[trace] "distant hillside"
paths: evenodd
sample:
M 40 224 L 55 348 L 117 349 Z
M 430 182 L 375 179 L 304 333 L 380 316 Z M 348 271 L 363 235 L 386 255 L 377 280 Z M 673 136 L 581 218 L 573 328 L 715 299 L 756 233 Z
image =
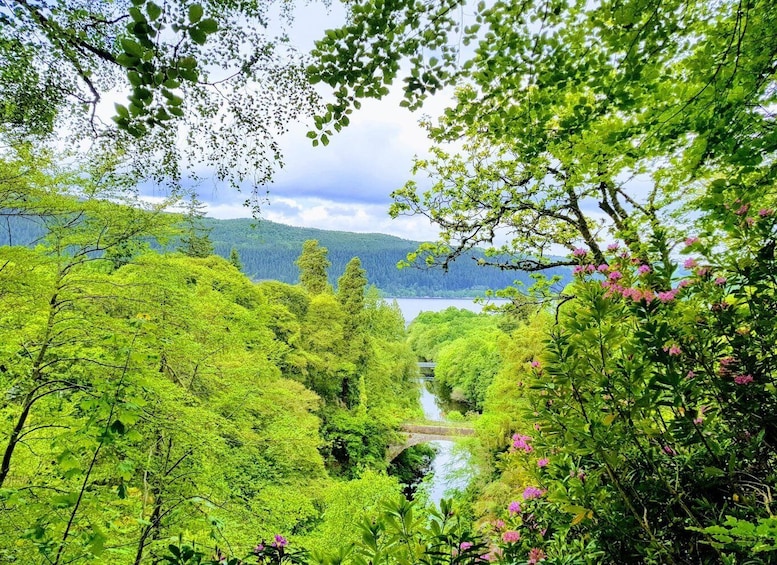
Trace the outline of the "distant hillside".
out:
M 471 296 L 482 294 L 485 290 L 504 288 L 518 279 L 528 284 L 532 282 L 526 273 L 501 271 L 477 266 L 474 259 L 462 258 L 451 266 L 448 272 L 411 268 L 397 269 L 396 265 L 410 252 L 415 251 L 420 243 L 383 234 L 366 234 L 293 227 L 262 220 L 256 223 L 249 219 L 209 220 L 206 224 L 213 229 L 210 235 L 218 254 L 227 257 L 232 246 L 238 250 L 246 273 L 257 279 L 273 279 L 291 283 L 297 282 L 298 271 L 293 261 L 299 256 L 304 240 L 315 239 L 328 250 L 332 265 L 329 272 L 331 282 L 335 284 L 350 258 L 358 256 L 367 272 L 368 280 L 389 296 Z M 557 273 L 569 279 L 569 269 L 559 269 Z
M 476 261 L 469 258 L 461 258 L 446 272 L 413 268 L 397 269 L 396 265 L 410 252 L 415 251 L 419 243 L 384 234 L 366 234 L 293 227 L 264 220 L 239 219 L 225 220 L 206 219 L 205 224 L 211 231 L 210 236 L 217 254 L 228 258 L 233 247 L 238 250 L 246 274 L 257 280 L 268 279 L 297 283 L 298 270 L 294 262 L 300 254 L 304 240 L 315 239 L 328 250 L 332 265 L 329 272 L 330 282 L 334 285 L 350 259 L 358 255 L 367 272 L 368 280 L 389 296 L 473 296 L 482 294 L 485 290 L 503 288 L 518 280 L 531 285 L 531 280 L 526 273 L 501 271 L 477 266 Z M 31 245 L 41 236 L 43 230 L 35 223 L 28 220 L 10 219 L 0 230 L 0 245 L 7 245 L 11 241 L 16 245 Z M 559 274 L 569 280 L 569 269 L 558 269 L 547 275 Z

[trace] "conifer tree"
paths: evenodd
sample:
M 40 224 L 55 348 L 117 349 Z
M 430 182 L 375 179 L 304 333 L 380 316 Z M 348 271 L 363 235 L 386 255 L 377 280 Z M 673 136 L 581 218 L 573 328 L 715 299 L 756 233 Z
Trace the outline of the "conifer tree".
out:
M 181 242 L 177 250 L 190 257 L 204 258 L 209 256 L 213 253 L 214 249 L 213 245 L 210 239 L 210 229 L 203 226 L 202 220 L 205 215 L 204 204 L 198 200 L 196 194 L 192 194 L 186 208 L 186 215 L 184 221 L 184 234 L 181 238 Z
M 234 267 L 242 272 L 243 266 L 239 253 L 235 247 L 233 247 L 230 252 L 229 261 Z
M 317 240 L 308 240 L 303 243 L 302 253 L 295 263 L 298 267 L 300 271 L 299 281 L 306 291 L 312 295 L 316 295 L 332 291 L 328 282 L 327 269 L 331 264 L 327 258 L 328 249 L 320 246 Z

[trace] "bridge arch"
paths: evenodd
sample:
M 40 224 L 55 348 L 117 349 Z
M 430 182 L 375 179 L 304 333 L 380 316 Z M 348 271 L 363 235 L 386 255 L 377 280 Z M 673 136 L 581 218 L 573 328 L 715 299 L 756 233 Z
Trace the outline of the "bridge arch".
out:
M 401 429 L 405 438 L 404 443 L 389 445 L 386 452 L 386 458 L 389 463 L 405 450 L 413 446 L 437 440 L 447 440 L 474 435 L 474 428 L 466 426 L 456 426 L 458 427 L 423 424 L 419 425 L 413 424 L 403 424 Z

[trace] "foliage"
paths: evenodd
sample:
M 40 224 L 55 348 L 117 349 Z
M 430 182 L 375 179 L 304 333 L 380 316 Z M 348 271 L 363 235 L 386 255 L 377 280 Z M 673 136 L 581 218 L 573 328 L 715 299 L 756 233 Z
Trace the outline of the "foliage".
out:
M 755 174 L 768 186 L 775 180 L 774 152 L 775 52 L 769 38 L 777 17 L 768 0 L 724 1 L 607 0 L 594 3 L 547 0 L 482 2 L 465 11 L 460 0 L 426 3 L 364 1 L 351 6 L 349 24 L 330 32 L 317 43 L 310 77 L 333 87 L 334 100 L 316 121 L 318 139 L 329 134 L 326 127 L 348 125 L 348 114 L 365 97 L 381 98 L 389 92 L 388 86 L 404 71 L 405 104 L 414 108 L 443 85 L 455 86 L 455 100 L 436 124 L 428 123 L 429 136 L 437 145 L 429 157 L 418 157 L 413 172 L 431 175 L 434 185 L 421 191 L 412 181 L 395 193 L 391 215 L 411 214 L 424 216 L 440 228 L 439 242 L 423 246 L 410 259 L 443 266 L 479 244 L 490 248 L 483 262 L 510 269 L 537 270 L 574 261 L 550 256 L 555 246 L 571 250 L 584 243 L 598 264 L 603 263 L 602 234 L 615 231 L 630 246 L 646 245 L 650 225 L 661 222 L 695 191 L 723 172 Z M 384 63 L 379 73 L 373 65 Z
M 98 151 L 113 152 L 118 146 L 124 150 L 124 157 L 143 177 L 153 173 L 158 181 L 180 182 L 182 165 L 211 164 L 220 179 L 229 179 L 235 187 L 253 178 L 253 198 L 258 201 L 257 186 L 269 178 L 279 157 L 275 137 L 286 130 L 289 121 L 312 111 L 317 99 L 305 80 L 299 57 L 281 31 L 292 22 L 289 9 L 275 10 L 267 2 L 203 1 L 178 1 L 159 4 L 151 0 L 116 2 L 81 0 L 59 0 L 43 4 L 18 0 L 1 9 L 0 52 L 0 92 L 0 131 L 6 140 L 40 139 L 66 131 L 75 140 L 90 138 Z M 118 91 L 129 91 L 126 102 L 114 104 L 115 116 L 106 124 L 100 104 Z M 269 22 L 276 19 L 281 29 L 276 36 L 269 28 Z
M 299 277 L 300 283 L 310 295 L 316 295 L 332 290 L 327 279 L 327 269 L 330 265 L 327 256 L 327 249 L 319 246 L 318 240 L 308 240 L 303 243 L 301 254 L 295 263 L 298 267 L 300 272 Z

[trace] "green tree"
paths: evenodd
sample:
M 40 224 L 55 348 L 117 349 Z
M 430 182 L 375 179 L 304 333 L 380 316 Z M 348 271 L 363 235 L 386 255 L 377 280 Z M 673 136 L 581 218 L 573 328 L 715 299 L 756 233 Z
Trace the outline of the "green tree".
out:
M 233 247 L 230 252 L 229 261 L 236 269 L 242 271 L 243 267 L 242 262 L 240 258 L 240 255 L 237 249 Z
M 183 223 L 183 234 L 178 249 L 182 253 L 190 257 L 195 257 L 202 258 L 207 257 L 213 253 L 214 248 L 210 238 L 210 228 L 206 228 L 203 224 L 203 219 L 205 215 L 204 204 L 197 199 L 196 195 L 191 195 L 187 205 Z
M 368 2 L 353 8 L 348 26 L 331 32 L 317 44 L 311 76 L 335 88 L 335 101 L 317 121 L 318 136 L 330 135 L 329 125 L 344 126 L 362 97 L 384 97 L 407 57 L 409 62 L 405 85 L 406 104 L 413 108 L 443 85 L 456 85 L 455 102 L 436 124 L 428 123 L 429 136 L 437 145 L 430 158 L 416 159 L 414 170 L 430 174 L 436 183 L 422 192 L 411 182 L 395 193 L 392 215 L 411 214 L 426 216 L 442 230 L 439 244 L 424 247 L 410 259 L 446 263 L 478 245 L 491 248 L 481 263 L 534 271 L 573 261 L 552 256 L 554 246 L 588 249 L 597 265 L 604 261 L 603 242 L 617 234 L 639 256 L 645 253 L 651 225 L 662 223 L 719 175 L 745 176 L 752 185 L 769 186 L 777 174 L 773 115 L 769 109 L 777 99 L 774 83 L 777 54 L 768 40 L 777 17 L 768 0 L 709 2 L 705 1 L 613 0 L 586 4 L 553 0 L 479 3 L 472 17 L 460 16 L 461 0 L 426 3 L 398 2 L 386 11 L 382 3 Z M 507 245 L 493 243 L 501 234 L 510 234 Z M 463 143 L 463 150 L 446 148 L 447 141 Z
M 331 265 L 327 258 L 327 248 L 319 246 L 318 240 L 306 240 L 303 244 L 301 253 L 299 257 L 295 262 L 300 271 L 299 278 L 300 283 L 307 292 L 313 296 L 331 291 L 331 287 L 328 282 L 327 268 Z
M 217 176 L 238 185 L 251 175 L 257 186 L 270 177 L 278 155 L 275 137 L 287 127 L 288 121 L 310 113 L 317 100 L 305 79 L 298 55 L 289 44 L 282 31 L 292 21 L 289 5 L 274 15 L 268 2 L 179 1 L 162 3 L 146 0 L 120 2 L 81 0 L 58 0 L 43 4 L 26 0 L 15 0 L 2 8 L 0 37 L 0 135 L 8 139 L 42 138 L 66 130 L 75 138 L 90 137 L 109 151 L 123 146 L 128 162 L 143 174 L 156 173 L 156 179 L 180 180 L 182 165 L 206 162 L 215 168 Z M 103 121 L 97 108 L 111 90 L 129 89 L 128 100 L 115 104 L 113 120 Z M 276 35 L 267 28 L 274 18 L 282 30 Z

